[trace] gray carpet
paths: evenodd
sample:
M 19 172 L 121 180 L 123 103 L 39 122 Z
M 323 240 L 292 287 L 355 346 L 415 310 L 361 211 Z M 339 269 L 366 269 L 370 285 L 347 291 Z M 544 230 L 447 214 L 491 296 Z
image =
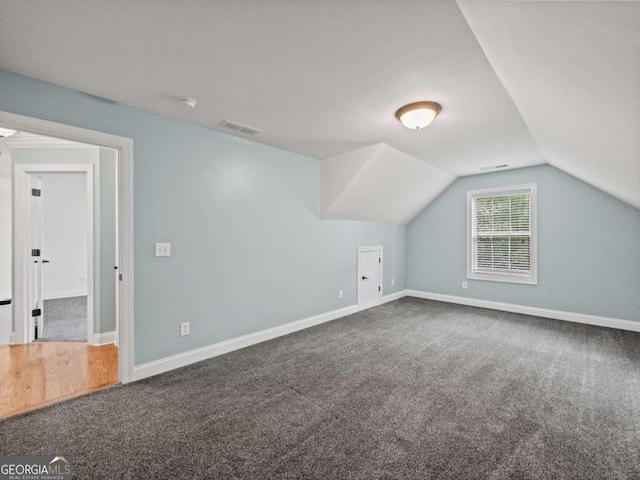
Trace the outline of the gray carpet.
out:
M 79 296 L 79 297 L 45 300 L 43 309 L 44 317 L 44 334 L 39 332 L 37 341 L 62 342 L 87 342 L 87 296 Z
M 64 455 L 74 458 L 77 479 L 478 479 L 640 479 L 640 334 L 412 298 L 404 299 L 127 386 L 121 386 L 0 422 L 0 454 Z

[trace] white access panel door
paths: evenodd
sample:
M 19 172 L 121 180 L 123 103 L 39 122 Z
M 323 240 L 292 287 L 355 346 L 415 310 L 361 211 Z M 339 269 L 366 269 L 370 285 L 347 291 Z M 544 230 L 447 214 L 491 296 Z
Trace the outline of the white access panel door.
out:
M 374 247 L 358 247 L 358 305 L 364 305 L 375 301 L 382 297 L 382 246 Z

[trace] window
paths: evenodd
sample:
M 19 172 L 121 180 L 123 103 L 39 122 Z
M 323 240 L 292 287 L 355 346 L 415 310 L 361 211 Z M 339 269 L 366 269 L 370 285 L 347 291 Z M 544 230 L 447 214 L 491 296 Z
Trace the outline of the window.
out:
M 536 184 L 471 191 L 467 192 L 468 211 L 468 241 L 467 278 L 472 279 L 518 283 L 537 284 L 536 251 Z

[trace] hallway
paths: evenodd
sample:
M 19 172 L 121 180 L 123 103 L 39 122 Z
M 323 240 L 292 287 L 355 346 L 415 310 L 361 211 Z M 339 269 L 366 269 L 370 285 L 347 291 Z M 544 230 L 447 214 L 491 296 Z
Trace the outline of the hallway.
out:
M 11 416 L 114 385 L 118 383 L 118 348 L 113 344 L 98 346 L 90 346 L 84 343 L 37 342 L 23 345 L 0 345 L 0 418 Z

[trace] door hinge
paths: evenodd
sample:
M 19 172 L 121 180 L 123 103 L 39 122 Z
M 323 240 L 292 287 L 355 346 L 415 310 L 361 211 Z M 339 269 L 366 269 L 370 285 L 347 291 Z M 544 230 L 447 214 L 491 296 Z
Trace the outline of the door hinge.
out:
M 381 263 L 381 258 L 379 258 L 379 263 Z
M 41 254 L 41 250 L 39 249 L 32 249 L 31 252 L 31 256 L 34 257 L 39 257 Z
M 33 309 L 32 312 L 32 316 L 34 317 L 38 317 L 42 315 L 41 309 Z
M 32 189 L 32 196 L 35 196 L 40 197 L 41 195 L 41 189 Z
M 379 285 L 378 291 L 380 292 L 381 291 L 381 287 Z

